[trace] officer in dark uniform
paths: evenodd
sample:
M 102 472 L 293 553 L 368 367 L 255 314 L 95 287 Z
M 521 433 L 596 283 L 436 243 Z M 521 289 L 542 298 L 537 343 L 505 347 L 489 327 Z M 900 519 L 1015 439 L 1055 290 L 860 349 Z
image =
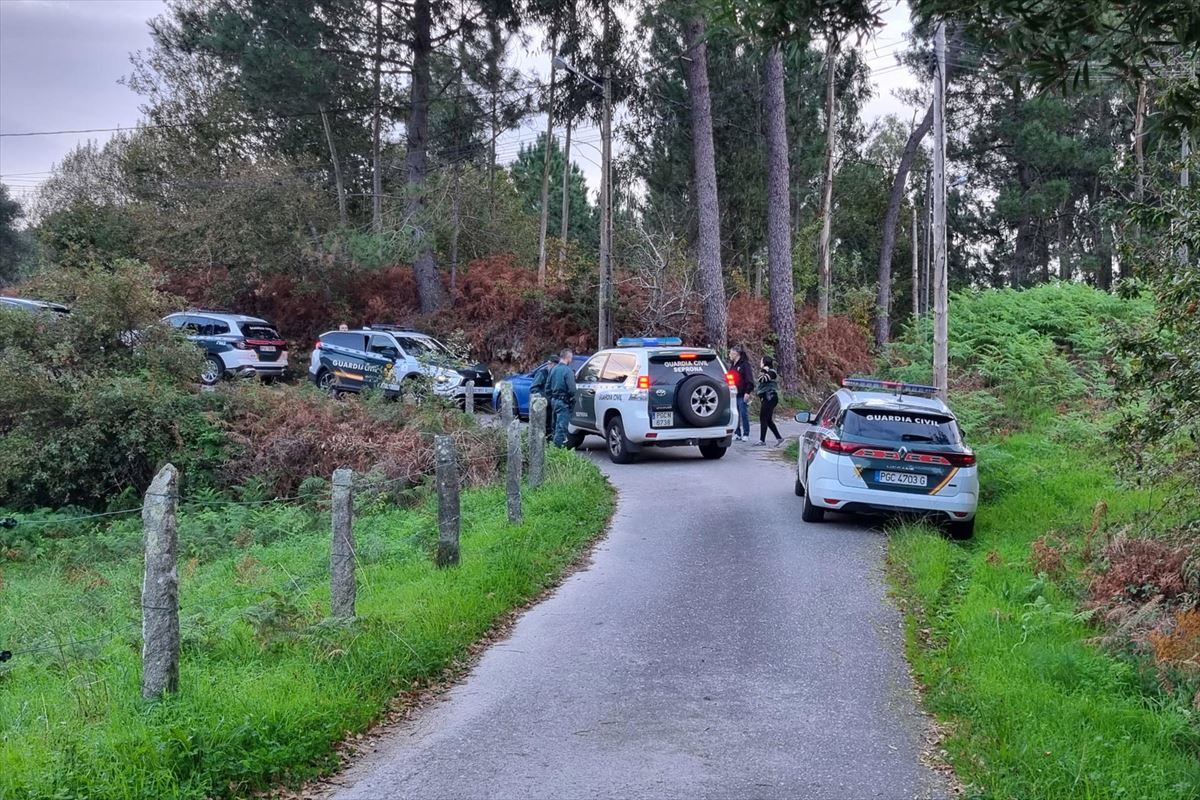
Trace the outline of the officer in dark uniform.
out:
M 545 361 L 533 371 L 530 392 L 530 409 L 532 409 L 532 402 L 534 398 L 541 396 L 547 398 L 547 409 L 545 434 L 548 439 L 552 436 L 554 421 L 554 412 L 553 405 L 547 394 L 548 379 L 551 371 L 557 362 L 556 354 L 551 354 L 546 357 Z
M 569 348 L 561 351 L 558 363 L 550 370 L 547 380 L 547 395 L 550 399 L 554 413 L 554 444 L 560 447 L 566 447 L 568 432 L 568 427 L 575 397 L 576 388 L 574 372 L 570 366 L 573 359 L 573 352 Z

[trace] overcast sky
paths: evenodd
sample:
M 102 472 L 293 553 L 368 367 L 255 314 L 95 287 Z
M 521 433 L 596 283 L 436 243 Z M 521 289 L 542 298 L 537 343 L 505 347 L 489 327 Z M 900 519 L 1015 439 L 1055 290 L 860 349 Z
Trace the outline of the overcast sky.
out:
M 135 126 L 139 118 L 140 98 L 118 81 L 130 72 L 129 54 L 151 44 L 146 22 L 165 10 L 162 0 L 0 0 L 0 134 Z M 27 199 L 57 161 L 78 144 L 89 139 L 105 141 L 111 133 L 0 137 L 0 178 L 19 199 Z M 907 6 L 902 2 L 885 14 L 886 25 L 867 46 L 869 63 L 875 71 L 876 95 L 864 110 L 869 121 L 889 112 L 909 118 L 912 112 L 892 97 L 893 89 L 915 83 L 908 71 L 891 68 L 910 24 Z M 599 134 L 595 127 L 579 130 L 573 155 L 594 190 L 598 182 Z M 545 126 L 544 117 L 527 120 L 521 129 L 508 133 L 497 147 L 503 161 L 511 160 L 523 142 L 532 141 Z M 517 60 L 521 68 L 548 74 L 548 59 L 544 53 L 526 53 Z

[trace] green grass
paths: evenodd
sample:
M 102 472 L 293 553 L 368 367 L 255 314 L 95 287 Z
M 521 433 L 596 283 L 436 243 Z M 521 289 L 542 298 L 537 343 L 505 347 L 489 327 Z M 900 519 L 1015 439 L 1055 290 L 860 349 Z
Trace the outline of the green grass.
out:
M 415 510 L 378 509 L 357 518 L 359 620 L 347 625 L 328 622 L 328 537 L 322 519 L 294 519 L 266 543 L 191 548 L 196 560 L 180 563 L 183 648 L 179 695 L 154 704 L 140 701 L 138 602 L 142 564 L 118 545 L 110 559 L 68 569 L 60 557 L 4 566 L 0 594 L 0 646 L 17 650 L 49 643 L 49 651 L 17 656 L 0 667 L 0 797 L 195 798 L 246 794 L 277 782 L 293 783 L 336 766 L 333 747 L 347 732 L 368 728 L 395 695 L 452 670 L 498 619 L 548 588 L 604 528 L 613 508 L 612 490 L 593 466 L 571 454 L 549 453 L 547 484 L 526 493 L 525 524 L 511 527 L 505 520 L 502 489 L 471 490 L 463 495 L 462 565 L 439 571 L 430 562 L 437 518 L 430 504 Z M 197 526 L 186 518 L 180 525 L 184 550 L 196 544 Z M 118 635 L 58 650 L 54 642 L 87 639 L 117 629 Z
M 916 674 L 927 689 L 926 704 L 949 728 L 945 748 L 970 797 L 1080 800 L 1118 798 L 1177 800 L 1200 796 L 1200 717 L 1184 696 L 1167 696 L 1133 659 L 1110 654 L 1089 643 L 1101 632 L 1078 609 L 1083 583 L 1078 560 L 1057 580 L 1036 573 L 1030 558 L 1032 541 L 1050 532 L 1072 543 L 1070 552 L 1078 554 L 1098 500 L 1106 501 L 1112 521 L 1135 521 L 1156 503 L 1151 494 L 1120 487 L 1097 445 L 1100 436 L 1074 421 L 1042 419 L 1021 433 L 981 444 L 981 479 L 986 489 L 974 542 L 959 545 L 919 526 L 900 527 L 890 539 L 889 557 L 896 589 L 906 608 L 907 648 Z

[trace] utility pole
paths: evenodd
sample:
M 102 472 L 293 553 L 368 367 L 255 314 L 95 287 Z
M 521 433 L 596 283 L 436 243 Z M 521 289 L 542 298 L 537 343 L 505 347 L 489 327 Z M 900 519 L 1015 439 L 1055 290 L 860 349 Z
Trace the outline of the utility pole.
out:
M 373 145 L 372 162 L 372 232 L 377 234 L 382 232 L 381 132 L 381 81 L 383 25 L 382 20 L 382 0 L 375 0 L 375 24 L 374 29 L 375 39 L 373 77 L 374 106 L 372 128 L 372 141 Z
M 945 401 L 948 393 L 948 293 L 946 239 L 945 122 L 945 20 L 938 23 L 935 39 L 935 48 L 937 60 L 934 91 L 934 183 L 933 202 L 934 224 L 933 256 L 934 276 L 934 315 L 933 360 L 934 384 L 940 397 Z
M 914 202 L 912 210 L 912 296 L 913 316 L 914 324 L 920 317 L 919 297 L 919 262 L 918 213 Z
M 549 91 L 547 102 L 547 123 L 543 157 L 543 171 L 541 189 L 541 197 L 539 241 L 538 286 L 545 286 L 547 274 L 547 251 L 546 244 L 548 231 L 549 199 L 549 183 L 551 152 L 551 141 L 553 134 L 553 106 L 556 75 L 556 63 L 552 58 L 551 65 Z M 550 49 L 552 54 L 557 51 L 557 31 L 551 35 Z
M 611 69 L 606 66 L 603 81 L 602 154 L 600 195 L 601 217 L 599 302 L 598 315 L 598 348 L 610 347 L 613 342 L 613 273 L 611 259 L 611 231 Z
M 921 311 L 922 315 L 929 315 L 931 308 L 931 298 L 933 237 L 932 180 L 932 165 L 927 166 L 924 204 L 925 208 L 925 244 L 926 242 L 922 286 L 922 300 Z
M 564 165 L 562 177 L 562 190 L 560 224 L 560 239 L 558 255 L 557 276 L 560 281 L 564 278 L 570 210 L 570 202 L 571 154 L 572 120 L 568 112 L 566 120 L 564 147 Z
M 831 302 L 831 245 L 832 194 L 834 171 L 834 154 L 836 130 L 835 109 L 836 60 L 838 51 L 838 41 L 832 32 L 827 32 L 826 66 L 827 76 L 825 112 L 826 134 L 826 146 L 821 208 L 821 226 L 818 244 L 818 317 L 823 325 L 827 320 Z

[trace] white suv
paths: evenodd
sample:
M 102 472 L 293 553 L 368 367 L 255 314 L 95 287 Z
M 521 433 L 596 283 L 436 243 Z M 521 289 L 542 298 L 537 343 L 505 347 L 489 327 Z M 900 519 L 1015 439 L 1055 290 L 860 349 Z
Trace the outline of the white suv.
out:
M 587 435 L 603 435 L 613 463 L 631 463 L 642 449 L 649 447 L 697 446 L 705 459 L 720 459 L 729 447 L 737 422 L 737 409 L 731 401 L 733 376 L 728 373 L 718 354 L 711 349 L 682 347 L 679 339 L 636 339 L 620 339 L 618 347 L 597 352 L 576 373 L 577 390 L 569 430 L 571 446 L 578 447 Z

